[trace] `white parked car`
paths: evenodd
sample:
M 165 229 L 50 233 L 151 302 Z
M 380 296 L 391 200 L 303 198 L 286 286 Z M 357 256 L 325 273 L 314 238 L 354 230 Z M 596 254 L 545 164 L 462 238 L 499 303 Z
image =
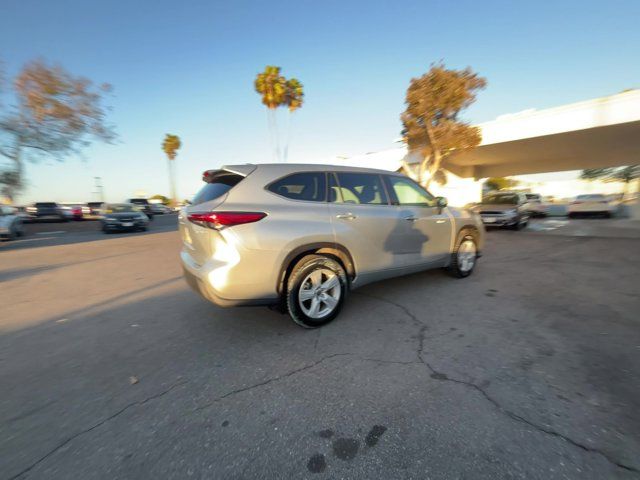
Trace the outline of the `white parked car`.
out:
M 601 215 L 607 218 L 611 216 L 617 207 L 616 205 L 609 201 L 609 200 L 605 195 L 599 194 L 585 194 L 583 195 L 578 195 L 568 206 L 568 215 L 570 218 L 582 215 Z
M 4 205 L 0 207 L 0 237 L 4 240 L 13 240 L 18 236 L 22 236 L 24 232 L 22 220 L 18 213 L 17 209 L 14 207 Z

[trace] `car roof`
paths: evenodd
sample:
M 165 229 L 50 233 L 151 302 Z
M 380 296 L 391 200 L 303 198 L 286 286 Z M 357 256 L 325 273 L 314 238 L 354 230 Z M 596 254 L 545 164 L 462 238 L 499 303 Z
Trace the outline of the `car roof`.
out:
M 301 163 L 266 163 L 262 164 L 253 164 L 223 165 L 220 169 L 237 173 L 245 176 L 257 169 L 264 172 L 272 171 L 281 175 L 281 174 L 301 172 L 322 171 L 354 172 L 359 173 L 372 173 L 379 174 L 402 175 L 396 172 L 385 170 L 369 168 L 356 167 L 341 165 Z

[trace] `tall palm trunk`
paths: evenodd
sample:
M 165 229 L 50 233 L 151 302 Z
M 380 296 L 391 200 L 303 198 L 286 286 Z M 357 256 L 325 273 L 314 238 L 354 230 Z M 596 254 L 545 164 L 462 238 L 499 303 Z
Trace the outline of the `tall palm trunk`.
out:
M 284 150 L 283 157 L 283 162 L 287 164 L 288 158 L 288 151 L 291 138 L 291 133 L 292 117 L 293 113 L 290 109 L 288 115 L 288 117 L 287 126 L 285 134 Z
M 278 164 L 281 160 L 281 155 L 279 139 L 278 131 L 277 127 L 276 108 L 268 108 L 268 119 L 274 157 L 274 161 Z
M 170 182 L 171 200 L 172 206 L 175 206 L 177 203 L 177 199 L 175 181 L 175 169 L 174 160 L 167 156 L 168 162 L 168 169 Z

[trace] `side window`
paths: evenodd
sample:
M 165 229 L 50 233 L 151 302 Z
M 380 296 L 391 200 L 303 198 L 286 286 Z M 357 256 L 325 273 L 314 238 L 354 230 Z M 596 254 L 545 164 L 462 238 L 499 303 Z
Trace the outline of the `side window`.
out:
M 298 173 L 289 175 L 269 185 L 268 190 L 283 197 L 295 200 L 322 202 L 326 201 L 326 181 L 324 172 L 306 172 L 304 173 Z
M 343 203 L 341 191 L 334 173 L 328 173 L 328 203 Z
M 388 204 L 387 198 L 380 175 L 373 174 L 349 173 L 337 172 L 338 184 L 338 189 L 342 199 L 341 203 L 380 205 L 384 205 Z
M 436 206 L 436 202 L 433 196 L 409 178 L 388 175 L 386 178 L 388 180 L 391 190 L 395 196 L 397 201 L 396 203 L 400 205 L 425 206 L 432 207 Z

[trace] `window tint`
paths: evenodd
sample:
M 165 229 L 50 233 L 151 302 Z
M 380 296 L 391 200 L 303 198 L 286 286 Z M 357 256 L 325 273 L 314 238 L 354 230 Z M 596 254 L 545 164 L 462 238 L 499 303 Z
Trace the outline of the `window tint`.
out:
M 388 204 L 387 198 L 380 175 L 373 174 L 347 173 L 337 172 L 338 184 L 338 188 L 342 203 L 365 204 Z
M 387 178 L 399 205 L 404 205 L 427 206 L 432 207 L 436 205 L 436 202 L 433 196 L 417 184 L 408 178 L 395 176 L 388 176 Z
M 35 203 L 35 206 L 38 207 L 53 208 L 57 206 L 57 204 L 53 202 L 39 202 Z
M 267 187 L 269 190 L 279 195 L 290 199 L 306 201 L 324 202 L 326 198 L 326 184 L 324 172 L 306 172 L 293 174 L 276 181 Z
M 244 177 L 240 175 L 229 172 L 226 172 L 215 175 L 208 183 L 207 182 L 195 196 L 192 201 L 193 205 L 201 204 L 215 199 L 227 193 L 232 188 L 240 182 Z

